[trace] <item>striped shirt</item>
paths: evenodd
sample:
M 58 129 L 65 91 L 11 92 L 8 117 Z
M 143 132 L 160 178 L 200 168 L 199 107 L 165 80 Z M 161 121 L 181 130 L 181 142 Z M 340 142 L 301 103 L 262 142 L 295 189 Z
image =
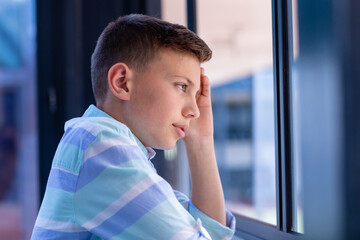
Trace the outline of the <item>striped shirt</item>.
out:
M 235 217 L 227 211 L 227 227 L 210 218 L 195 207 L 187 196 L 175 190 L 162 178 L 157 174 L 150 160 L 155 154 L 151 148 L 145 148 L 126 126 L 92 105 L 91 105 L 82 117 L 69 120 L 65 125 L 65 132 L 59 144 L 54 157 L 43 201 L 41 205 L 31 238 L 35 240 L 48 239 L 131 239 L 231 239 L 234 233 L 235 225 Z

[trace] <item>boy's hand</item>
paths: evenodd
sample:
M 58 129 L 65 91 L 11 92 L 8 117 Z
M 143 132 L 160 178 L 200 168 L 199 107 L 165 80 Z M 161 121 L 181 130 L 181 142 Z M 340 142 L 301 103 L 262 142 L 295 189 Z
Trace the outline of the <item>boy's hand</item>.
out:
M 210 217 L 222 224 L 226 226 L 225 206 L 223 192 L 217 166 L 214 149 L 213 128 L 213 121 L 211 101 L 210 86 L 209 79 L 204 73 L 204 69 L 201 67 L 200 86 L 200 92 L 197 98 L 197 103 L 200 113 L 199 118 L 191 120 L 189 128 L 184 139 L 186 147 L 191 177 L 192 201 L 195 206 Z
M 211 94 L 210 85 L 208 77 L 204 73 L 204 68 L 201 68 L 200 85 L 200 91 L 197 97 L 197 103 L 200 113 L 199 118 L 191 120 L 189 130 L 188 130 L 184 139 L 185 143 L 187 142 L 191 142 L 196 139 L 197 141 L 200 138 L 206 138 L 213 137 L 213 117 L 212 113 Z

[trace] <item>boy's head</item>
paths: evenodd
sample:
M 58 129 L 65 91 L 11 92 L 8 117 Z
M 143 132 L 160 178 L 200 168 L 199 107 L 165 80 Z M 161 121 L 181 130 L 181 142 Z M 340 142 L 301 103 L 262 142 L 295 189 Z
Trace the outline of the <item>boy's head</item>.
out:
M 119 121 L 125 124 L 145 146 L 161 149 L 169 149 L 173 147 L 178 139 L 184 137 L 192 119 L 198 118 L 200 113 L 197 103 L 197 95 L 200 90 L 200 64 L 210 59 L 212 53 L 208 46 L 195 34 L 183 26 L 166 22 L 152 17 L 136 14 L 118 18 L 107 26 L 100 37 L 92 57 L 91 71 L 93 88 L 97 106 Z
M 211 51 L 204 41 L 191 31 L 182 25 L 174 24 L 149 16 L 138 14 L 132 14 L 126 16 L 120 17 L 116 20 L 109 23 L 102 33 L 99 38 L 91 59 L 91 74 L 93 90 L 96 102 L 98 103 L 103 101 L 108 91 L 108 72 L 111 67 L 118 62 L 122 62 L 136 71 L 141 72 L 146 70 L 149 63 L 157 57 L 160 50 L 166 48 L 182 53 L 192 55 L 198 59 L 200 63 L 210 60 L 212 55 Z

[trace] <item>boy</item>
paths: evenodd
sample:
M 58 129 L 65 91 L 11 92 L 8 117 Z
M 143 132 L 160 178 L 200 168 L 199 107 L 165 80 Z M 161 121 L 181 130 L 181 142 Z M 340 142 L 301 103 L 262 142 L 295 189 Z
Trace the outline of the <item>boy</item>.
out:
M 45 195 L 33 232 L 32 239 L 230 239 L 234 233 L 235 221 L 231 213 L 225 211 L 223 193 L 217 168 L 213 143 L 213 128 L 209 81 L 199 63 L 211 59 L 211 51 L 201 39 L 184 27 L 147 16 L 135 14 L 121 17 L 107 26 L 99 38 L 92 58 L 91 73 L 96 106 L 91 105 L 81 118 L 72 119 L 65 124 L 65 131 L 54 157 Z M 151 148 L 164 149 L 172 149 L 179 138 L 183 138 L 187 149 L 192 185 L 192 197 L 190 201 L 184 194 L 173 190 L 169 184 L 157 174 L 150 162 L 155 153 Z

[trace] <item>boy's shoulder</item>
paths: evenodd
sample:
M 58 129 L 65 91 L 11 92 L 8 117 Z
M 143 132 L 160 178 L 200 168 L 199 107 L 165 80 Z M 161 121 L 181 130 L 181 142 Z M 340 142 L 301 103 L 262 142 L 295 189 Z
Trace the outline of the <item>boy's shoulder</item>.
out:
M 128 128 L 123 124 L 115 120 L 108 117 L 79 117 L 67 121 L 65 125 L 64 133 L 56 151 L 53 161 L 53 167 L 57 167 L 64 168 L 72 172 L 78 173 L 82 164 L 83 164 L 84 158 L 88 158 L 98 151 L 116 145 L 120 145 L 123 147 L 134 149 L 138 149 L 138 145 L 134 136 Z
M 68 135 L 73 138 L 77 138 L 82 141 L 86 141 L 87 145 L 82 145 L 82 150 L 84 150 L 90 145 L 103 140 L 115 138 L 120 139 L 129 143 L 130 144 L 136 144 L 136 140 L 128 127 L 120 122 L 112 118 L 106 117 L 78 117 L 70 120 L 66 122 L 65 127 L 65 131 L 64 136 Z

